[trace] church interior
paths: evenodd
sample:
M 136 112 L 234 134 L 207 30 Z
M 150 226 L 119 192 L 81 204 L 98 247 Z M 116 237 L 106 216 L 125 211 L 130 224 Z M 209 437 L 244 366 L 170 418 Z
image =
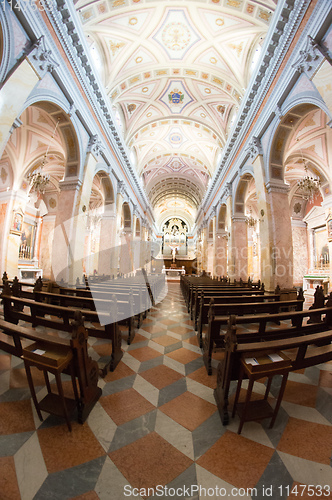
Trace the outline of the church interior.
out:
M 332 324 L 332 178 L 332 0 L 6 0 L 0 6 L 0 272 L 2 277 L 0 315 L 0 499 L 7 500 L 160 498 L 276 498 L 332 498 Z M 249 416 L 249 408 L 259 401 L 269 404 L 272 414 Z M 42 405 L 55 390 L 56 409 Z M 72 417 L 68 416 L 70 401 L 75 404 Z

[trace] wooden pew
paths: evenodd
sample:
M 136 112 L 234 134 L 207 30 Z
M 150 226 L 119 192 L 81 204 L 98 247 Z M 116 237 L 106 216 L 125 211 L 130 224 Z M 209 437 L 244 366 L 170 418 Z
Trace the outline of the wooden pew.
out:
M 197 336 L 201 349 L 203 346 L 202 329 L 204 324 L 208 324 L 210 315 L 218 316 L 224 316 L 225 326 L 228 321 L 228 317 L 233 314 L 241 315 L 266 314 L 276 314 L 282 311 L 296 310 L 299 311 L 303 309 L 304 297 L 301 289 L 295 300 L 280 300 L 280 295 L 240 296 L 233 297 L 231 296 L 207 298 L 202 294 L 200 308 L 197 320 L 195 322 L 195 328 L 197 331 Z
M 3 302 L 4 318 L 7 321 L 14 324 L 18 324 L 19 320 L 31 323 L 33 327 L 40 325 L 48 328 L 70 332 L 72 331 L 71 319 L 75 318 L 78 309 L 39 302 L 30 299 L 15 297 L 10 294 L 10 290 L 4 290 L 1 296 Z M 88 321 L 97 325 L 96 327 L 86 327 L 89 336 L 111 340 L 112 352 L 108 361 L 105 365 L 98 366 L 103 377 L 105 376 L 108 370 L 113 371 L 121 359 L 123 355 L 121 347 L 121 335 L 117 323 L 112 320 L 117 315 L 115 298 L 111 305 L 111 313 L 97 313 L 96 311 L 84 310 L 80 311 L 85 321 Z M 30 315 L 25 311 L 26 307 L 30 310 Z M 48 315 L 53 316 L 53 318 L 45 317 Z
M 58 305 L 62 307 L 79 308 L 83 313 L 86 318 L 87 316 L 87 310 L 94 311 L 107 314 L 109 308 L 114 296 L 109 293 L 104 295 L 105 298 L 99 298 L 88 296 L 90 292 L 84 297 L 78 295 L 60 294 L 40 291 L 35 287 L 34 292 L 29 294 L 25 293 L 25 297 L 35 301 L 49 304 Z M 126 325 L 128 328 L 128 332 L 127 343 L 130 345 L 135 336 L 134 315 L 134 302 L 132 293 L 128 294 L 118 294 L 115 296 L 117 307 L 117 323 Z
M 81 315 L 77 312 L 71 326 L 71 339 L 66 339 L 58 338 L 49 334 L 38 332 L 31 328 L 19 326 L 0 319 L 0 328 L 3 333 L 0 339 L 0 349 L 10 354 L 21 358 L 23 350 L 22 340 L 36 342 L 41 345 L 54 346 L 60 346 L 73 352 L 74 371 L 79 385 L 79 399 L 77 403 L 78 419 L 80 423 L 84 422 L 101 395 L 102 391 L 98 386 L 98 364 L 88 355 L 87 344 L 88 333 L 84 326 Z
M 235 289 L 224 288 L 216 289 L 212 288 L 208 289 L 202 288 L 193 289 L 192 298 L 190 304 L 190 309 L 191 319 L 196 322 L 200 305 L 200 301 L 202 295 L 207 298 L 221 298 L 225 296 L 231 296 L 236 297 L 238 296 L 245 297 L 265 295 L 265 290 L 253 290 L 246 288 L 241 288 L 239 287 Z
M 254 357 L 258 357 L 266 352 L 270 352 L 286 351 L 287 356 L 291 359 L 291 370 L 297 370 L 332 360 L 332 331 L 330 328 L 330 320 L 315 325 L 315 329 L 306 326 L 288 331 L 288 335 L 270 340 L 252 342 L 248 342 L 245 335 L 238 336 L 236 329 L 236 324 L 237 318 L 232 315 L 229 320 L 227 332 L 225 338 L 225 358 L 218 364 L 217 381 L 217 386 L 214 392 L 215 398 L 223 425 L 229 424 L 228 403 L 229 393 L 231 381 L 238 379 L 241 355 L 247 358 Z M 330 317 L 332 313 L 330 308 L 326 315 Z M 292 352 L 297 349 L 296 353 Z
M 238 334 L 238 338 L 242 337 L 251 342 L 277 338 L 282 337 L 307 334 L 329 329 L 332 325 L 332 304 L 328 302 L 328 307 L 302 311 L 289 311 L 276 314 L 265 314 L 236 316 L 236 324 L 253 324 L 257 325 L 255 330 Z M 203 358 L 208 374 L 212 375 L 212 353 L 214 347 L 221 348 L 225 348 L 225 332 L 221 332 L 221 327 L 228 323 L 228 319 L 223 316 L 215 316 L 212 309 L 209 319 L 208 332 L 203 344 Z M 284 328 L 279 329 L 273 328 L 267 328 L 270 323 L 276 324 L 290 319 L 290 324 Z M 302 325 L 304 318 L 310 318 L 306 325 Z M 324 321 L 320 320 L 322 315 L 326 315 Z

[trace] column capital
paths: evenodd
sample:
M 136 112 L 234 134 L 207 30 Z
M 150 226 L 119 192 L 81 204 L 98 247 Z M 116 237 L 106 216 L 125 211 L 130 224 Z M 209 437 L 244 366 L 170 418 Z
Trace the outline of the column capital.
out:
M 290 186 L 282 181 L 272 180 L 273 181 L 268 181 L 266 184 L 266 188 L 268 193 L 275 192 L 281 193 L 288 194 L 289 190 L 290 190 Z
M 260 139 L 258 137 L 254 136 L 253 136 L 249 144 L 246 149 L 246 151 L 249 155 L 252 160 L 256 158 L 258 155 L 262 155 L 264 153 L 263 152 Z
M 91 153 L 90 152 L 96 155 L 97 156 L 99 156 L 104 149 L 105 149 L 102 143 L 98 138 L 98 135 L 96 134 L 90 137 L 87 149 L 87 153 Z
M 299 57 L 292 67 L 301 73 L 304 72 L 310 79 L 313 75 L 318 67 L 326 57 L 327 53 L 325 48 L 320 45 L 309 35 L 308 35 L 305 48 L 299 52 Z
M 232 222 L 246 222 L 246 216 L 244 215 L 239 214 L 237 215 L 233 215 L 231 218 Z
M 60 190 L 61 191 L 70 190 L 74 190 L 78 191 L 82 185 L 82 181 L 76 177 L 72 179 L 70 178 L 65 179 L 59 182 Z
M 35 43 L 31 51 L 27 56 L 30 61 L 33 65 L 41 78 L 48 72 L 52 72 L 56 68 L 59 66 L 59 65 L 52 55 L 52 51 L 47 47 L 44 34 L 35 42 Z

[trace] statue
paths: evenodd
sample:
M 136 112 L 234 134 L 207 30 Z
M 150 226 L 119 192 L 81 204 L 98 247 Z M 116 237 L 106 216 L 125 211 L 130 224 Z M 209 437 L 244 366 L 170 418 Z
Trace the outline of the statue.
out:
M 173 263 L 175 263 L 176 257 L 175 259 L 176 253 L 176 248 L 178 247 L 173 247 L 172 249 Z

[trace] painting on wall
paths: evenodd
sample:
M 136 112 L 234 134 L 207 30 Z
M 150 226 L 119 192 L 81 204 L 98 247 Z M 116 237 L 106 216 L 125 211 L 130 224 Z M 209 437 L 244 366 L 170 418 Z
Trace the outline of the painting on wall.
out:
M 315 256 L 315 267 L 319 268 L 323 268 L 329 264 L 329 252 L 327 240 L 327 228 L 323 226 L 314 230 Z
M 12 224 L 10 230 L 11 233 L 20 235 L 22 231 L 23 219 L 23 213 L 20 211 L 14 211 L 13 215 Z
M 19 254 L 20 258 L 29 259 L 33 258 L 34 236 L 34 231 L 35 227 L 34 225 L 23 222 L 22 227 L 21 237 L 21 241 L 19 250 Z

